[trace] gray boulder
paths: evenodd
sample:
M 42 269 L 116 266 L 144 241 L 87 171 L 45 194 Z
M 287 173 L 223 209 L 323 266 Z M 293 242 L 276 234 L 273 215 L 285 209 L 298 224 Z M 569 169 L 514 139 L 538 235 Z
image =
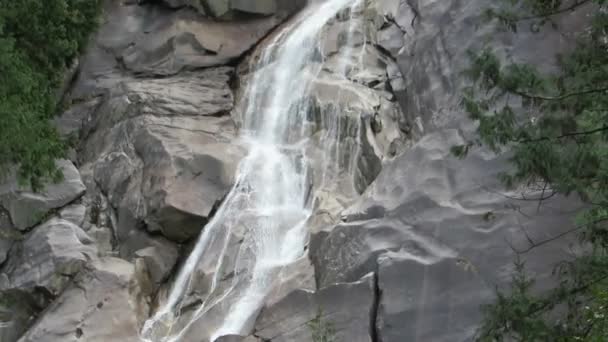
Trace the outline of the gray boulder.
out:
M 120 57 L 125 66 L 134 72 L 161 75 L 174 74 L 182 70 L 190 70 L 196 68 L 224 65 L 239 57 L 250 49 L 274 27 L 282 21 L 275 17 L 264 18 L 241 22 L 219 22 L 204 18 L 189 10 L 181 10 L 165 18 L 161 19 L 145 29 L 150 34 L 142 34 L 132 39 L 136 42 L 130 45 L 121 51 Z
M 32 227 L 44 219 L 47 214 L 52 210 L 63 207 L 83 195 L 86 189 L 83 183 L 79 173 L 73 163 L 67 160 L 57 160 L 57 166 L 63 174 L 63 180 L 58 183 L 52 183 L 46 184 L 45 188 L 39 193 L 32 192 L 31 189 L 20 186 L 18 181 L 15 175 L 10 176 L 5 182 L 0 185 L 0 205 L 9 213 L 12 224 L 19 230 L 25 230 Z
M 59 217 L 76 225 L 82 228 L 85 222 L 86 210 L 87 209 L 85 205 L 78 203 L 77 204 L 73 204 L 65 207 L 59 211 Z
M 9 235 L 9 240 L 13 245 L 8 254 L 8 259 L 0 268 L 0 340 L 9 342 L 16 341 L 31 324 L 35 317 L 57 296 L 61 294 L 64 289 L 78 273 L 88 262 L 96 257 L 97 252 L 90 239 L 80 228 L 71 222 L 60 219 L 54 218 L 35 228 L 32 232 L 22 237 L 18 235 Z M 6 240 L 0 238 L 0 248 Z
M 254 46 L 286 18 L 285 14 L 231 21 L 221 21 L 201 15 L 195 9 L 185 8 L 176 10 L 153 3 L 138 4 L 124 1 L 104 1 L 103 23 L 80 61 L 79 72 L 67 97 L 68 101 L 76 103 L 81 101 L 88 102 L 93 98 L 103 94 L 130 73 L 149 76 L 173 75 L 183 71 L 225 65 L 236 61 Z M 64 125 L 69 130 L 70 125 Z
M 135 257 L 143 259 L 150 277 L 150 279 L 157 287 L 168 278 L 173 270 L 178 258 L 178 250 L 176 246 L 167 241 L 163 243 L 159 241 L 160 242 L 156 245 L 144 248 L 135 252 Z
M 492 300 L 495 286 L 505 286 L 511 277 L 516 250 L 525 250 L 531 247 L 526 235 L 533 241 L 541 241 L 571 230 L 574 226 L 573 214 L 580 205 L 574 200 L 555 197 L 539 206 L 535 201 L 521 200 L 521 191 L 505 191 L 498 180 L 498 174 L 507 168 L 507 161 L 481 150 L 475 151 L 464 161 L 451 156 L 450 147 L 464 140 L 457 130 L 446 129 L 425 135 L 413 148 L 386 165 L 376 180 L 359 202 L 343 212 L 343 222 L 331 230 L 317 233 L 312 239 L 310 252 L 318 282 L 322 287 L 337 282 L 353 281 L 369 272 L 378 270 L 382 309 L 378 317 L 379 338 L 386 342 L 401 342 L 404 336 L 410 336 L 412 341 L 469 341 L 477 327 L 480 307 Z M 577 236 L 567 235 L 559 241 L 530 250 L 526 256 L 528 270 L 537 277 L 539 289 L 549 284 L 553 266 L 563 257 Z M 429 326 L 427 322 L 446 322 L 446 315 L 465 315 L 471 318 L 455 318 L 448 323 Z M 538 198 L 539 192 L 524 192 L 526 198 Z M 415 320 L 397 323 L 404 317 L 414 316 Z
M 494 290 L 484 284 L 484 280 L 474 267 L 464 260 L 456 258 L 452 259 L 446 258 L 430 264 L 426 264 L 413 259 L 409 253 L 389 252 L 378 257 L 378 286 L 381 290 L 377 321 L 378 335 L 385 341 L 428 341 L 447 342 L 468 340 L 474 336 L 482 316 L 479 310 L 479 297 L 490 297 Z M 423 275 L 420 277 L 408 277 L 409 274 Z M 426 319 L 431 316 L 433 320 Z
M 87 262 L 95 258 L 97 253 L 92 241 L 81 228 L 68 221 L 54 218 L 37 227 L 21 241 L 17 242 L 12 248 L 7 261 L 1 268 L 0 277 L 0 293 L 13 290 L 31 293 L 43 291 L 46 296 L 53 297 L 59 295 L 65 287 Z
M 75 342 L 79 341 L 98 342 L 118 341 L 125 342 L 140 342 L 139 335 L 139 330 L 143 321 L 147 317 L 148 309 L 145 290 L 146 284 L 134 265 L 120 259 L 110 258 L 105 258 L 95 262 L 75 279 L 73 284 L 69 287 L 49 306 L 35 323 L 18 342 Z
M 376 297 L 374 275 L 370 274 L 353 283 L 345 283 L 333 285 L 315 292 L 300 290 L 295 290 L 283 299 L 272 306 L 264 308 L 256 321 L 254 335 L 264 341 L 281 342 L 307 342 L 312 341 L 312 330 L 308 324 L 316 318 L 320 319 L 321 324 L 332 327 L 334 332 L 334 338 L 338 341 L 367 342 L 373 341 L 373 322 L 375 318 L 375 311 Z
M 120 243 L 128 240 L 134 228 L 143 223 L 152 232 L 160 231 L 167 237 L 177 241 L 183 241 L 196 236 L 216 207 L 231 187 L 238 162 L 244 154 L 244 149 L 232 143 L 235 137 L 235 126 L 227 113 L 232 107 L 232 94 L 228 86 L 231 68 L 217 68 L 161 79 L 128 80 L 121 83 L 104 101 L 88 129 L 89 135 L 83 150 L 84 168 L 91 171 L 96 184 L 106 194 L 111 205 L 117 209 L 117 223 L 116 234 Z

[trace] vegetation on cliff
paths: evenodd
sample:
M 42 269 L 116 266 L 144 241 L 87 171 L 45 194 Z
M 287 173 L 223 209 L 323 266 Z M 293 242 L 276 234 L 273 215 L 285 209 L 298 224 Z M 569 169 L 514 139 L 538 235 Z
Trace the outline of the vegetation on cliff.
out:
M 556 57 L 560 70 L 553 74 L 543 74 L 533 67 L 521 64 L 505 64 L 490 49 L 471 53 L 472 64 L 466 75 L 475 83 L 465 90 L 462 104 L 471 117 L 479 122 L 478 139 L 452 149 L 456 155 L 463 156 L 474 146 L 484 145 L 499 153 L 511 150 L 514 172 L 501 175 L 507 186 L 525 184 L 541 193 L 539 203 L 555 194 L 578 195 L 586 202 L 587 209 L 579 213 L 577 225 L 570 233 L 580 235 L 581 251 L 571 260 L 564 260 L 554 271 L 560 282 L 553 290 L 540 294 L 533 294 L 534 280 L 526 275 L 524 261 L 526 251 L 515 251 L 522 257 L 516 261 L 516 271 L 510 291 L 498 292 L 498 300 L 486 308 L 486 319 L 479 333 L 479 341 L 608 341 L 608 9 L 606 0 L 577 0 L 573 1 L 545 0 L 503 0 L 504 8 L 500 10 L 491 9 L 486 12 L 487 19 L 498 21 L 514 32 L 522 25 L 530 25 L 537 30 L 551 29 L 556 15 L 580 11 L 586 6 L 595 6 L 590 27 L 580 35 L 576 48 L 570 53 Z M 555 241 L 561 236 L 534 242 L 532 248 Z
M 63 157 L 66 149 L 66 142 L 59 135 L 49 121 L 57 111 L 58 93 L 65 71 L 84 46 L 90 33 L 94 30 L 100 8 L 100 0 L 0 0 L 0 175 L 7 173 L 12 166 L 17 165 L 19 177 L 22 182 L 35 188 L 40 188 L 44 180 L 61 178 L 61 174 L 55 166 L 55 159 Z

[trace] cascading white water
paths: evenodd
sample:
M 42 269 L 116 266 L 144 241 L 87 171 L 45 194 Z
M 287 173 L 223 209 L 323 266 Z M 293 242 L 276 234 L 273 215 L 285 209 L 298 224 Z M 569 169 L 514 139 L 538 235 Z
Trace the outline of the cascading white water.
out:
M 255 68 L 240 106 L 242 114 L 240 138 L 249 148 L 248 154 L 240 164 L 234 186 L 213 218 L 207 225 L 174 282 L 167 300 L 151 319 L 147 321 L 142 332 L 142 340 L 154 342 L 190 341 L 188 335 L 194 325 L 213 319 L 217 327 L 206 338 L 213 340 L 217 337 L 230 334 L 247 334 L 252 320 L 260 309 L 282 267 L 292 263 L 304 254 L 308 234 L 306 224 L 312 212 L 311 204 L 313 171 L 322 174 L 322 183 L 331 182 L 324 176 L 325 170 L 315 170 L 306 155 L 311 135 L 307 117 L 311 109 L 306 100 L 316 76 L 322 71 L 323 63 L 318 61 L 323 53 L 319 36 L 324 26 L 342 11 L 349 9 L 351 14 L 364 0 L 327 0 L 310 6 L 266 46 Z M 174 326 L 192 281 L 193 273 L 201 261 L 212 257 L 217 262 L 207 293 L 197 309 L 189 317 L 186 323 Z M 245 230 L 244 237 L 233 265 L 232 281 L 229 286 L 220 286 L 221 277 L 225 268 L 230 237 L 234 230 Z M 327 164 L 343 158 L 333 155 L 342 149 L 334 143 L 339 140 L 339 122 L 326 123 L 328 141 L 332 141 L 323 152 L 322 168 L 330 168 Z M 353 36 L 350 28 L 342 54 L 352 54 L 355 50 L 347 45 Z M 221 306 L 226 308 L 219 319 L 208 314 Z M 346 65 L 339 65 L 336 69 L 345 76 Z M 210 250 L 218 254 L 208 255 Z M 337 120 L 337 114 L 331 120 Z

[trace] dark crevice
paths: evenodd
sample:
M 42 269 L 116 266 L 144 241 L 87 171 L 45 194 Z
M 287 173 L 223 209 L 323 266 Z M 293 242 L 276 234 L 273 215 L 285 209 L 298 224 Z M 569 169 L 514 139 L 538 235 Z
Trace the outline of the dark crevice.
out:
M 419 8 L 417 2 L 417 0 L 406 0 L 406 2 L 414 14 L 414 17 L 413 17 L 411 22 L 410 25 L 412 28 L 414 27 L 417 20 L 419 21 L 421 18 Z M 416 2 L 415 4 L 412 2 Z
M 37 228 L 42 225 L 54 218 L 60 219 L 59 215 L 60 211 L 69 206 L 82 203 L 82 197 L 84 197 L 84 193 L 71 201 L 60 207 L 50 209 L 45 213 L 41 217 L 35 224 L 24 229 L 20 229 L 14 228 L 12 230 L 16 231 L 19 236 L 18 239 L 25 239 L 25 237 L 31 233 Z M 12 220 L 9 214 L 9 220 L 13 221 Z M 37 192 L 33 192 L 31 193 L 38 194 Z
M 262 342 L 271 342 L 271 340 L 269 339 L 265 339 L 262 337 L 258 335 L 257 336 L 255 332 L 250 336 L 252 336 Z
M 82 158 L 86 142 L 90 136 L 94 134 L 97 130 L 99 118 L 99 111 L 102 107 L 105 101 L 109 101 L 109 91 L 104 91 L 103 93 L 95 94 L 89 101 L 97 101 L 93 109 L 88 113 L 86 117 L 82 118 L 78 132 L 79 138 L 78 136 L 79 142 L 75 148 L 77 156 L 77 162 L 81 165 L 84 161 Z M 76 101 L 72 106 L 80 104 L 81 99 L 72 101 Z M 84 102 L 89 100 L 81 100 Z
M 233 108 L 236 100 L 236 94 L 239 89 L 240 85 L 240 81 L 238 76 L 237 73 L 237 67 L 234 68 L 229 74 L 229 78 L 227 83 L 229 88 L 230 89 L 233 96 Z
M 202 8 L 204 13 L 208 16 L 215 16 L 215 14 L 212 10 L 210 6 L 204 1 L 199 1 L 200 4 Z
M 166 1 L 160 0 L 137 0 L 137 6 L 145 6 L 149 5 L 160 9 L 164 11 L 171 12 L 177 12 L 185 9 L 190 10 L 197 15 L 212 19 L 213 19 L 213 13 L 206 3 L 203 1 L 199 1 L 201 8 L 197 8 L 193 6 L 188 3 L 176 6 L 169 5 Z
M 71 90 L 74 89 L 76 83 L 80 75 L 81 70 L 79 62 L 76 60 L 72 63 L 79 63 L 75 67 L 75 69 L 68 79 L 67 78 L 63 91 L 59 95 L 57 110 L 55 117 L 58 117 L 62 115 L 66 106 L 66 102 L 69 97 Z M 69 73 L 69 69 L 67 69 L 66 72 Z
M 396 20 L 392 15 L 386 15 L 385 14 L 384 19 L 387 22 L 385 23 L 391 24 L 397 27 L 402 33 L 407 34 L 408 32 L 405 27 L 402 27 Z M 384 26 L 383 26 L 383 28 L 388 28 Z
M 378 268 L 373 276 L 373 284 L 374 290 L 373 288 L 374 293 L 373 302 L 370 314 L 370 337 L 372 342 L 383 342 L 379 336 L 377 327 L 378 315 L 378 310 L 381 296 L 381 292 L 379 287 Z
M 114 207 L 105 191 L 94 176 L 92 179 L 94 184 L 95 188 L 99 193 L 94 200 L 92 210 L 93 208 L 97 209 L 97 213 L 96 222 L 92 222 L 94 217 L 90 217 L 91 224 L 98 225 L 101 212 L 101 200 L 99 195 L 101 195 L 106 204 L 105 210 L 107 215 L 109 210 L 110 220 L 110 227 L 104 227 L 109 228 L 111 235 L 111 239 L 110 243 L 113 252 L 118 251 L 119 247 L 118 227 L 118 219 L 117 215 L 118 209 Z M 91 216 L 93 213 L 91 211 Z
M 252 57 L 259 46 L 264 43 L 267 39 L 277 32 L 277 30 L 281 30 L 286 22 L 287 22 L 301 11 L 301 9 L 290 14 L 288 13 L 278 13 L 274 15 L 278 16 L 282 16 L 279 21 L 274 27 L 269 30 L 254 44 L 250 48 L 244 52 L 239 56 L 234 58 L 225 65 L 236 67 L 242 63 L 246 61 Z
M 2 262 L 0 262 L 0 271 L 2 270 L 4 265 L 8 264 L 8 262 L 14 249 L 16 248 L 17 242 L 24 238 L 24 234 L 17 229 L 16 229 L 11 217 L 8 211 L 0 205 L 0 217 L 4 216 L 8 222 L 8 227 L 0 227 L 0 239 L 9 242 L 9 246 L 6 252 L 5 260 Z
M 374 46 L 380 53 L 383 56 L 390 59 L 391 60 L 396 64 L 397 64 L 397 60 L 392 54 L 392 53 L 382 46 L 378 44 L 374 44 Z

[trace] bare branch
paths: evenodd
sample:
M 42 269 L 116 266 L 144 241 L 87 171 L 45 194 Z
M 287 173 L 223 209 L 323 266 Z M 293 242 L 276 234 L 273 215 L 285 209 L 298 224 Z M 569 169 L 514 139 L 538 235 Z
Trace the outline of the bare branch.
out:
M 533 94 L 529 94 L 515 89 L 509 89 L 509 91 L 519 96 L 535 100 L 552 101 L 559 101 L 567 99 L 571 97 L 586 95 L 594 93 L 601 93 L 608 92 L 608 87 L 604 87 L 602 88 L 598 88 L 590 89 L 553 96 L 546 96 Z
M 530 246 L 524 249 L 516 250 L 517 254 L 523 254 L 527 253 L 533 249 L 549 243 L 560 239 L 561 238 L 577 231 L 579 231 L 591 225 L 597 224 L 606 221 L 608 221 L 608 217 L 606 218 L 599 219 L 589 223 L 578 226 L 554 236 L 544 240 L 536 242 L 529 235 L 524 226 L 520 223 L 520 227 L 524 233 L 527 240 L 530 244 Z M 508 245 L 512 246 L 511 244 Z
M 587 131 L 569 133 L 554 137 L 544 137 L 532 139 L 519 140 L 515 140 L 514 142 L 519 143 L 530 143 L 549 140 L 557 140 L 566 138 L 579 136 L 584 135 L 588 135 L 597 133 L 605 131 L 608 131 L 608 126 L 602 126 L 602 127 L 595 129 Z
M 539 19 L 545 19 L 550 17 L 556 15 L 575 10 L 579 7 L 585 4 L 594 1 L 592 0 L 579 0 L 581 1 L 576 1 L 572 4 L 566 7 L 557 10 L 539 14 L 519 17 L 511 19 L 502 15 L 495 13 L 496 17 L 503 20 L 514 21 L 521 21 Z
M 545 180 L 541 195 L 541 199 L 538 200 L 537 213 L 537 214 L 541 212 L 540 211 L 543 200 L 545 194 L 546 188 L 547 190 L 548 182 L 546 181 Z

